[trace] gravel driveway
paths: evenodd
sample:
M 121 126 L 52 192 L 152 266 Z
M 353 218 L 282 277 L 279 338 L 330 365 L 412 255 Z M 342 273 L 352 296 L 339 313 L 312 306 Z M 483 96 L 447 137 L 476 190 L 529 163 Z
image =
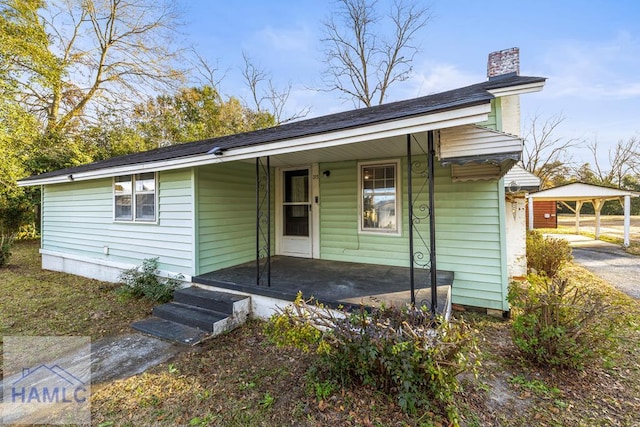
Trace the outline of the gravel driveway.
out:
M 591 239 L 587 237 L 574 235 L 549 234 L 548 237 L 568 239 L 573 249 L 574 261 L 578 263 L 587 269 L 610 283 L 633 298 L 640 299 L 640 257 L 634 256 L 627 253 L 617 245 Z

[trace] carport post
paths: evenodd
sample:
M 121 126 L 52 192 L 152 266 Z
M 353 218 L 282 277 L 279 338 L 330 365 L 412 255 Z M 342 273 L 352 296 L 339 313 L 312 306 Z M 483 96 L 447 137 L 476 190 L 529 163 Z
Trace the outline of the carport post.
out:
M 583 201 L 576 201 L 576 206 L 575 210 L 576 218 L 575 222 L 576 230 L 576 234 L 580 234 L 580 213 L 583 203 Z
M 533 201 L 534 203 L 533 196 L 532 198 L 530 194 L 528 197 L 528 212 L 529 226 L 529 230 L 533 230 L 534 228 L 534 214 Z
M 595 240 L 599 240 L 600 236 L 601 214 L 601 210 L 603 206 L 604 202 L 602 199 L 593 199 L 592 202 L 594 208 L 595 214 Z
M 625 195 L 624 198 L 624 239 L 623 243 L 626 248 L 630 245 L 630 195 Z

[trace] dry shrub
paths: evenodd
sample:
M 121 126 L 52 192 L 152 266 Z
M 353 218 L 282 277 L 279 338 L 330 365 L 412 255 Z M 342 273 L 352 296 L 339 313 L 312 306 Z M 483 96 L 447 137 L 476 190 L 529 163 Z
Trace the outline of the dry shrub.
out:
M 548 277 L 555 277 L 560 269 L 567 263 L 572 260 L 571 248 L 565 239 L 546 238 L 537 231 L 533 230 L 527 232 L 526 246 L 527 256 L 527 264 L 528 270 L 540 274 L 544 273 Z
M 613 339 L 614 323 L 607 314 L 611 307 L 606 301 L 605 296 L 594 289 L 572 284 L 568 279 L 559 277 L 550 278 L 544 275 L 530 274 L 527 282 L 511 284 L 507 298 L 515 314 L 512 330 L 512 337 L 515 344 L 527 358 L 538 364 L 580 369 L 591 359 L 602 351 L 606 351 Z
M 293 345 L 306 351 L 314 351 L 318 356 L 318 365 L 331 382 L 344 385 L 367 385 L 383 391 L 395 397 L 400 407 L 410 413 L 415 413 L 421 407 L 445 413 L 453 423 L 457 424 L 458 415 L 454 402 L 454 394 L 459 388 L 457 375 L 477 366 L 477 341 L 468 324 L 461 320 L 446 321 L 434 317 L 426 310 L 409 306 L 400 308 L 390 307 L 374 308 L 368 311 L 364 307 L 352 312 L 344 312 L 340 315 L 310 301 L 306 301 L 299 295 L 293 305 L 281 310 L 272 317 L 266 329 L 267 334 L 279 345 Z

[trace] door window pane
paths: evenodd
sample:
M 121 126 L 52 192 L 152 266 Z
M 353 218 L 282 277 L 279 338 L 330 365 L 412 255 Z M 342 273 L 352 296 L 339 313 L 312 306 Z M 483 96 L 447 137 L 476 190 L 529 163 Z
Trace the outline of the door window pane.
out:
M 293 203 L 297 202 L 304 203 L 308 203 L 309 199 L 309 182 L 308 169 L 301 170 L 285 171 L 284 176 L 285 194 L 284 201 L 286 203 Z
M 284 171 L 283 175 L 284 181 L 283 231 L 285 236 L 309 236 L 309 170 L 307 169 Z
M 286 205 L 284 208 L 284 213 L 283 217 L 284 223 L 284 236 L 309 236 L 309 214 L 307 205 L 299 206 L 301 205 Z

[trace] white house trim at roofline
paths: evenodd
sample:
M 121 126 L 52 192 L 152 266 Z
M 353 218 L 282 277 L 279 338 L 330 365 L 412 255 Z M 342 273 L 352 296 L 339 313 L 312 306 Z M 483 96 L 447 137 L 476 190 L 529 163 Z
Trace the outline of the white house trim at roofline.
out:
M 542 91 L 544 86 L 545 82 L 539 82 L 537 83 L 532 83 L 523 85 L 491 89 L 486 90 L 496 97 L 501 97 L 535 92 Z
M 486 121 L 491 110 L 489 101 L 483 104 L 402 119 L 307 136 L 293 139 L 277 141 L 245 147 L 230 149 L 220 156 L 212 154 L 207 154 L 146 163 L 140 163 L 91 171 L 74 173 L 72 181 L 82 181 L 150 171 L 162 171 L 192 167 L 215 163 L 220 163 L 254 158 L 350 144 L 370 140 L 454 127 Z M 19 186 L 29 186 L 64 183 L 71 182 L 68 175 L 63 175 L 39 179 L 35 179 L 18 183 Z

